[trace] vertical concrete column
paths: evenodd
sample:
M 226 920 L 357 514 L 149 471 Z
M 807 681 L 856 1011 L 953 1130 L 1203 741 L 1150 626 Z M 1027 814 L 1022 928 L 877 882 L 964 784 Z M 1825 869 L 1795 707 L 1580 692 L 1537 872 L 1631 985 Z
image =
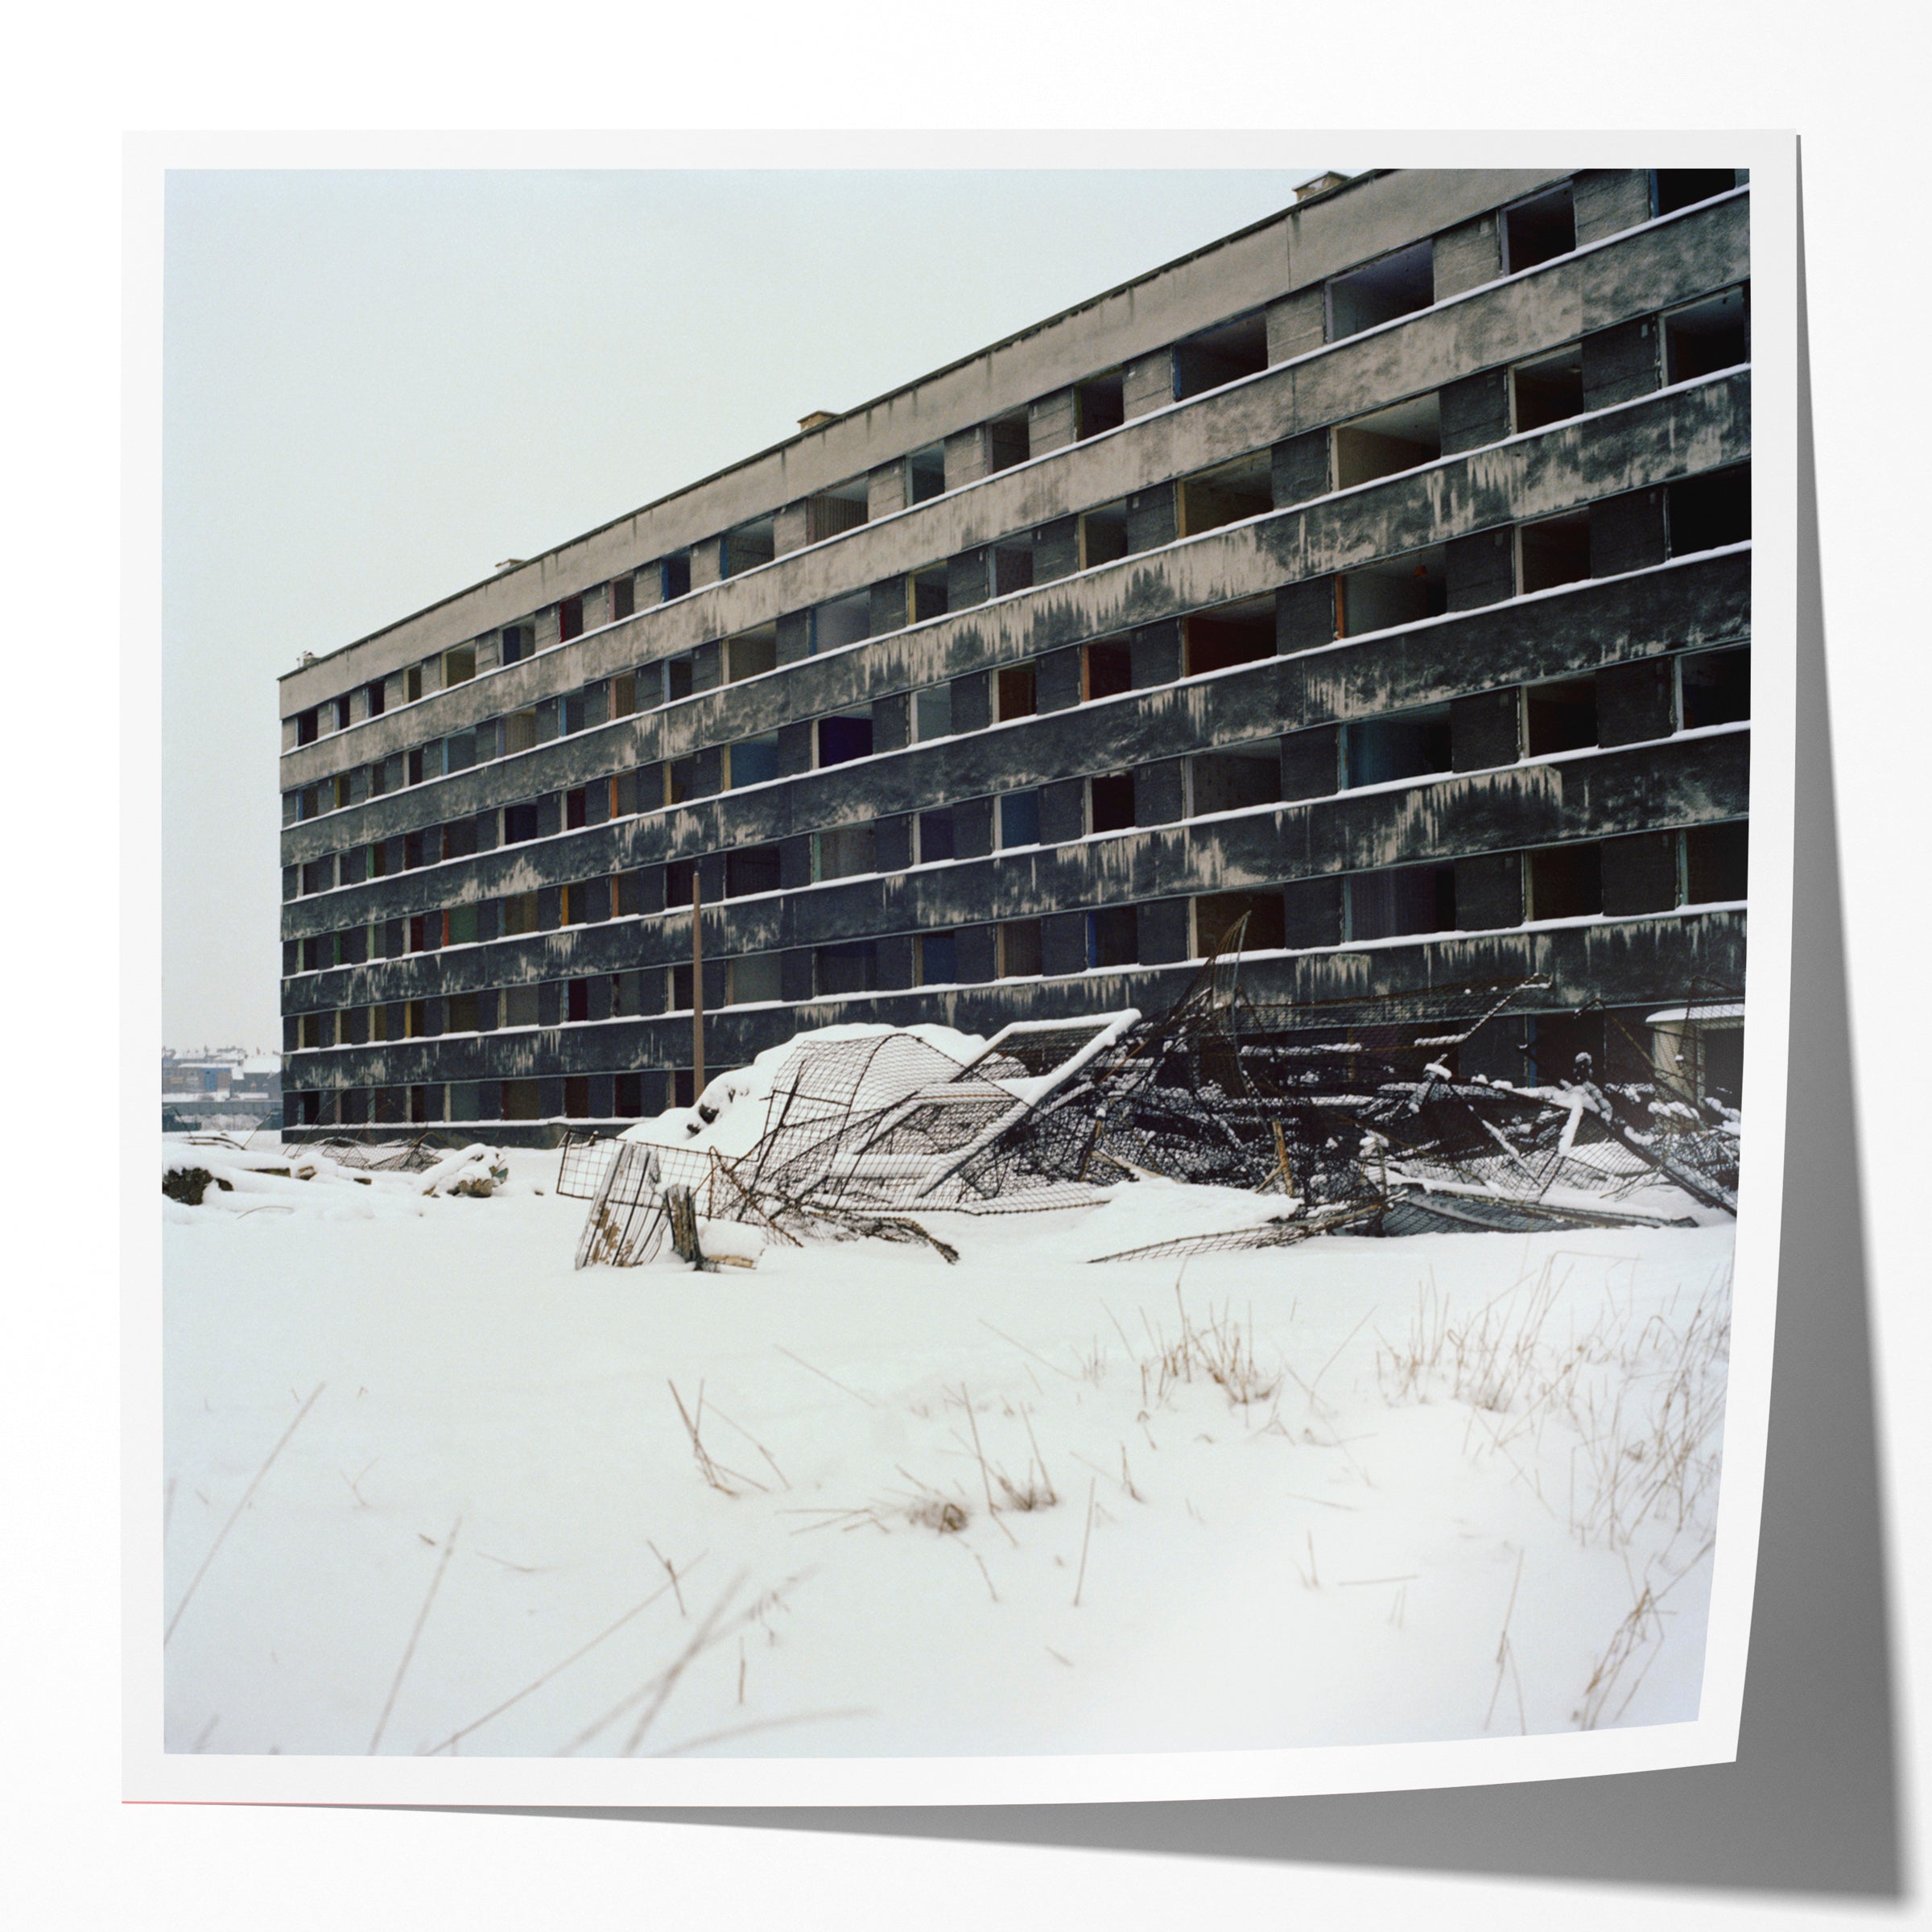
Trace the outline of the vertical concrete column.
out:
M 1640 318 L 1585 335 L 1581 345 L 1582 379 L 1585 407 L 1591 411 L 1606 408 L 1651 392 L 1661 386 L 1662 378 L 1657 328 L 1653 319 Z
M 809 542 L 809 504 L 802 500 L 782 506 L 774 515 L 774 554 L 779 556 L 803 547 Z
M 1672 910 L 1677 903 L 1678 873 L 1678 838 L 1674 832 L 1649 832 L 1604 840 L 1599 847 L 1603 912 L 1610 916 L 1632 916 Z
M 1292 507 L 1327 493 L 1331 488 L 1331 432 L 1326 427 L 1307 431 L 1273 446 L 1270 456 L 1273 505 L 1276 510 Z
M 1336 639 L 1336 580 L 1331 576 L 1323 576 L 1282 585 L 1276 592 L 1276 646 L 1278 655 L 1291 654 L 1329 644 Z
M 1454 894 L 1456 923 L 1460 931 L 1484 930 L 1519 925 L 1524 918 L 1523 865 L 1519 852 L 1460 857 L 1454 861 Z
M 1073 444 L 1078 438 L 1075 390 L 1069 387 L 1036 399 L 1028 405 L 1029 445 L 1030 454 L 1035 456 Z
M 1330 795 L 1338 790 L 1340 777 L 1340 726 L 1327 724 L 1283 735 L 1280 741 L 1281 795 L 1285 802 Z
M 1579 247 L 1641 224 L 1650 218 L 1650 187 L 1649 170 L 1583 170 L 1573 180 L 1573 200 L 1576 242 Z
M 1144 902 L 1136 907 L 1139 961 L 1143 966 L 1179 963 L 1191 957 L 1191 902 L 1184 898 L 1170 898 Z
M 990 467 L 985 426 L 981 423 L 948 436 L 944 439 L 943 468 L 946 488 L 950 491 L 977 481 L 989 473 Z
M 1123 369 L 1123 417 L 1129 421 L 1170 404 L 1174 399 L 1174 356 L 1171 348 L 1163 348 L 1130 361 Z
M 720 536 L 708 539 L 691 547 L 689 555 L 691 588 L 695 589 L 720 580 L 723 576 L 722 555 L 724 539 Z M 554 610 L 551 614 L 551 623 L 555 623 Z M 539 648 L 544 641 L 539 635 Z
M 1046 914 L 1042 919 L 1042 949 L 1043 975 L 1049 977 L 1069 976 L 1083 972 L 1086 968 L 1086 912 L 1075 910 Z
M 1675 726 L 1674 662 L 1667 655 L 1604 667 L 1596 674 L 1599 744 L 1604 748 L 1668 737 Z
M 1437 234 L 1434 239 L 1435 293 L 1437 302 L 1501 278 L 1503 266 L 1499 217 L 1493 210 Z
M 1282 297 L 1268 304 L 1265 312 L 1268 359 L 1270 365 L 1292 359 L 1323 345 L 1326 332 L 1326 296 L 1324 287 L 1319 283 Z
M 874 522 L 906 507 L 909 499 L 906 460 L 902 457 L 871 469 L 867 478 L 867 520 Z
M 1451 612 L 1477 608 L 1515 596 L 1515 570 L 1513 530 L 1503 529 L 1480 531 L 1450 540 L 1444 547 L 1447 609 Z
M 1481 371 L 1444 386 L 1439 393 L 1442 454 L 1446 456 L 1500 441 L 1509 436 L 1510 416 L 1508 373 L 1503 369 Z
M 1659 488 L 1630 492 L 1591 503 L 1588 510 L 1591 572 L 1594 578 L 1616 575 L 1663 563 L 1668 553 L 1663 489 Z
M 1520 687 L 1512 686 L 1451 700 L 1451 767 L 1458 772 L 1513 764 L 1521 756 L 1521 704 Z
M 1290 881 L 1282 888 L 1286 947 L 1292 950 L 1340 945 L 1344 937 L 1344 881 L 1339 874 Z

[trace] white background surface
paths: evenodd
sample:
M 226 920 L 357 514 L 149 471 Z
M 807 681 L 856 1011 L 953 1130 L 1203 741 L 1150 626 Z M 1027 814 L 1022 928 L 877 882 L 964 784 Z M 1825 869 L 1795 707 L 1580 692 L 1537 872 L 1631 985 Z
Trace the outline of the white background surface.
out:
M 101 1163 L 60 1162 L 46 1122 L 105 1117 L 117 1009 L 135 1040 L 154 1018 L 152 905 L 130 898 L 126 1003 L 114 986 L 114 622 L 118 130 L 122 128 L 939 122 L 1259 127 L 1377 118 L 1389 126 L 1795 126 L 1802 134 L 1826 605 L 1881 1410 L 1905 1805 L 1918 1823 L 1912 1759 L 1923 1717 L 1916 1657 L 1931 1599 L 1920 1472 L 1926 1463 L 1922 1155 L 1909 1113 L 1925 1056 L 1910 1017 L 1928 933 L 1918 904 L 1925 584 L 1913 515 L 1926 428 L 1921 346 L 1923 31 L 1879 12 L 1733 6 L 1573 18 L 1544 6 L 1329 10 L 1055 9 L 993 3 L 918 24 L 903 6 L 663 17 L 559 6 L 538 14 L 340 6 L 323 15 L 192 6 L 17 26 L 10 148 L 10 407 L 26 402 L 28 440 L 9 438 L 10 981 L 14 1107 L 35 1158 L 10 1160 L 7 1469 L 10 1854 L 0 1868 L 0 1904 L 30 1926 L 703 1925 L 1379 1925 L 1425 1917 L 1437 1926 L 1826 1925 L 1922 1916 L 1919 1906 L 1380 1872 L 1300 1864 L 575 1819 L 221 1807 L 122 1807 L 117 1802 L 114 1261 Z M 122 694 L 138 736 L 153 733 L 153 687 L 134 677 Z

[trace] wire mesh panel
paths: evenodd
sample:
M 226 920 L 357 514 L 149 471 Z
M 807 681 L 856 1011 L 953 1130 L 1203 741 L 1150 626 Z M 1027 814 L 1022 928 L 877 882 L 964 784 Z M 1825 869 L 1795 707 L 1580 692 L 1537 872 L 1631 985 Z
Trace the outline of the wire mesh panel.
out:
M 617 1156 L 620 1142 L 614 1138 L 566 1130 L 562 1145 L 555 1191 L 560 1196 L 588 1199 L 594 1197 Z
M 663 1245 L 667 1232 L 658 1150 L 646 1142 L 613 1141 L 614 1152 L 593 1196 L 580 1239 L 575 1263 L 578 1269 L 597 1265 L 635 1266 L 652 1260 Z

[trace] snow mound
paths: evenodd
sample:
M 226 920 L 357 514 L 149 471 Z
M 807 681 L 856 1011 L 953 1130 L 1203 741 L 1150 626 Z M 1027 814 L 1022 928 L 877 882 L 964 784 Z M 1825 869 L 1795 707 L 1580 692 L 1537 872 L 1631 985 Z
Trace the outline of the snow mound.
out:
M 804 1031 L 758 1055 L 749 1066 L 720 1075 L 708 1083 L 693 1108 L 675 1108 L 635 1124 L 619 1137 L 627 1140 L 708 1150 L 733 1158 L 752 1151 L 767 1131 L 774 1092 L 788 1088 L 802 1059 L 824 1047 L 871 1039 L 881 1043 L 867 1065 L 852 1104 L 860 1111 L 888 1105 L 932 1079 L 934 1053 L 957 1068 L 976 1059 L 987 1045 L 984 1038 L 931 1022 L 902 1027 L 856 1022 Z M 899 1042 L 918 1042 L 922 1052 L 901 1051 Z

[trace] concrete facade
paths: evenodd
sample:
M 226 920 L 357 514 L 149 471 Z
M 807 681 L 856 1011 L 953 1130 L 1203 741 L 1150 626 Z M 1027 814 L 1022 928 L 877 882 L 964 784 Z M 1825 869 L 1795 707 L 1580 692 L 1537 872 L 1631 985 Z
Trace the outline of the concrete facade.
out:
M 689 1090 L 692 875 L 703 896 L 706 1068 L 715 1074 L 806 1026 L 929 1018 L 983 1031 L 1012 1018 L 1171 1001 L 1234 918 L 1249 917 L 1242 981 L 1258 998 L 1309 1001 L 1546 972 L 1548 1012 L 1497 1048 L 1491 1075 L 1532 1078 L 1554 1051 L 1603 1047 L 1579 1008 L 1645 1013 L 1743 984 L 1749 697 L 1748 188 L 1731 171 L 1463 172 L 1362 176 L 290 673 L 282 680 L 284 1086 L 291 1128 L 471 1122 L 505 1141 L 633 1117 Z

